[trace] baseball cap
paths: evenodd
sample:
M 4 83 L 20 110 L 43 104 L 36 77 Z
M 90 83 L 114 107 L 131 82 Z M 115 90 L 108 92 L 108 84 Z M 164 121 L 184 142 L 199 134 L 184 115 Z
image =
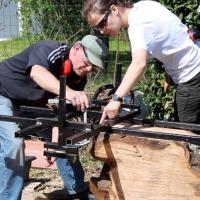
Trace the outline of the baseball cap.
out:
M 85 49 L 85 53 L 89 61 L 94 65 L 102 69 L 104 69 L 104 60 L 108 53 L 108 49 L 104 43 L 103 43 L 101 39 L 94 35 L 85 35 L 80 42 L 84 48 Z

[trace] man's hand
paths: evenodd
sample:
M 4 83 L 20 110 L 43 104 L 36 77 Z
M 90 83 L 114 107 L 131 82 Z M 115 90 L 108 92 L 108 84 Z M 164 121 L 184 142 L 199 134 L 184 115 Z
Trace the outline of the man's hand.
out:
M 77 107 L 78 112 L 79 111 L 81 110 L 83 113 L 89 106 L 89 101 L 88 97 L 84 91 L 79 91 L 71 90 L 72 89 L 66 91 L 66 99 L 70 100 L 73 106 Z
M 112 100 L 107 104 L 108 105 L 104 107 L 103 113 L 101 119 L 99 123 L 102 124 L 103 122 L 106 118 L 107 117 L 110 119 L 112 119 L 116 117 L 119 113 L 121 104 L 122 103 L 118 101 L 114 101 Z

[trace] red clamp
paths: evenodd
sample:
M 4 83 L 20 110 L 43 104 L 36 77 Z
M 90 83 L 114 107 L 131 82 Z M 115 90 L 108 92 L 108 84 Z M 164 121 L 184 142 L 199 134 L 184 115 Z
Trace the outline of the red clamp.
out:
M 72 72 L 73 68 L 72 70 L 72 64 L 71 60 L 65 60 L 63 64 L 62 70 L 61 74 L 67 76 L 69 76 Z

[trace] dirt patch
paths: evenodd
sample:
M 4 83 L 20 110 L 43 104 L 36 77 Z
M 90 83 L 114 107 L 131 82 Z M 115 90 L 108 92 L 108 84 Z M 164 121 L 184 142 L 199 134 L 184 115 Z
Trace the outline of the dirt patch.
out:
M 25 186 L 23 191 L 22 200 L 32 200 L 47 199 L 45 194 L 53 192 L 53 191 L 62 190 L 64 186 L 61 177 L 58 172 L 58 170 L 52 169 L 47 169 L 31 168 L 30 173 L 30 179 L 29 181 L 25 183 Z M 83 166 L 85 173 L 85 181 L 89 181 L 92 176 L 97 177 L 99 176 L 102 167 L 102 163 L 99 161 L 94 160 L 91 156 L 89 151 L 90 149 L 90 145 L 89 145 L 82 148 L 81 149 L 79 153 L 81 162 Z

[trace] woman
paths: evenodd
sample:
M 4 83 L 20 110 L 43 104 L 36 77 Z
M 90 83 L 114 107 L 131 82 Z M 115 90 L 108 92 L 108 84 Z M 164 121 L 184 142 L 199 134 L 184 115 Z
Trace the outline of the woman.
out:
M 162 62 L 166 71 L 173 80 L 176 85 L 176 101 L 179 120 L 185 122 L 198 123 L 200 119 L 200 49 L 193 43 L 188 34 L 188 28 L 180 20 L 180 19 L 159 3 L 154 1 L 142 1 L 133 4 L 130 0 L 87 0 L 84 5 L 82 13 L 92 28 L 98 29 L 103 34 L 117 36 L 122 28 L 127 28 L 129 37 L 131 43 L 132 57 L 132 61 L 127 70 L 121 83 L 112 99 L 104 109 L 100 123 L 102 123 L 106 117 L 113 118 L 118 115 L 122 99 L 140 80 L 145 70 L 148 58 L 153 57 Z

